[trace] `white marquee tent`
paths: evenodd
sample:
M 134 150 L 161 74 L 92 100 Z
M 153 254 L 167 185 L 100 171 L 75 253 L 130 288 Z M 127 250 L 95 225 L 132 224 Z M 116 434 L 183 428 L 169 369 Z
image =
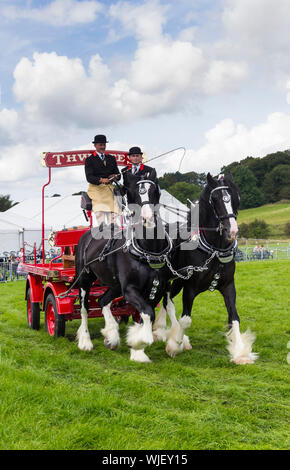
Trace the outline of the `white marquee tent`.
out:
M 4 252 L 13 250 L 18 251 L 22 246 L 24 240 L 28 245 L 28 251 L 32 251 L 33 243 L 36 242 L 38 248 L 41 242 L 41 225 L 42 221 L 41 198 L 31 198 L 21 202 L 4 212 L 0 212 L 0 254 Z M 50 232 L 76 226 L 85 226 L 89 224 L 86 221 L 82 210 L 80 206 L 80 196 L 64 196 L 58 197 L 45 198 L 45 234 L 47 239 Z M 163 219 L 171 223 L 177 220 L 184 221 L 184 217 L 187 207 L 178 200 L 172 196 L 166 191 L 162 189 L 160 203 L 178 209 L 182 212 L 177 216 L 170 208 L 166 209 L 162 208 L 160 212 Z

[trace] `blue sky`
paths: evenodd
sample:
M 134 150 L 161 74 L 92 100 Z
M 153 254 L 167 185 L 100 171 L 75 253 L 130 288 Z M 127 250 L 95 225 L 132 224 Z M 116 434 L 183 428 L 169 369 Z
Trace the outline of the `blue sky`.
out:
M 128 1 L 64 0 L 0 0 L 0 194 L 11 194 L 13 201 L 40 194 L 40 188 L 46 178 L 46 172 L 39 165 L 39 152 L 91 148 L 92 137 L 97 133 L 106 133 L 110 142 L 108 147 L 125 150 L 134 145 L 140 145 L 149 158 L 174 148 L 184 146 L 187 151 L 180 170 L 217 173 L 223 165 L 250 155 L 262 157 L 270 152 L 290 148 L 290 0 L 181 0 L 177 2 L 162 0 Z M 54 176 L 55 183 L 50 189 L 52 193 L 70 194 L 87 187 L 82 168 L 58 171 Z M 159 175 L 167 171 L 177 171 L 182 153 L 176 152 L 155 162 Z

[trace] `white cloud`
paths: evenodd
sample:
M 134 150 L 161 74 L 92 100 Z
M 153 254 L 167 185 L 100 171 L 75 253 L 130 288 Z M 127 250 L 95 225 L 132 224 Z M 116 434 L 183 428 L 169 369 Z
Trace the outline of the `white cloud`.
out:
M 58 123 L 64 126 L 75 125 L 82 127 L 97 125 L 104 126 L 134 120 L 139 117 L 153 116 L 165 111 L 174 112 L 183 108 L 200 94 L 214 94 L 223 91 L 236 89 L 247 76 L 247 67 L 242 63 L 209 61 L 205 57 L 202 50 L 185 41 L 173 41 L 168 38 L 164 38 L 157 43 L 140 43 L 128 68 L 128 75 L 114 82 L 112 72 L 98 54 L 92 57 L 87 71 L 80 58 L 70 58 L 52 53 L 34 53 L 33 60 L 22 58 L 17 65 L 14 72 L 14 92 L 16 100 L 23 103 L 30 119 Z
M 198 28 L 194 26 L 190 26 L 190 27 L 185 28 L 179 32 L 178 39 L 181 41 L 186 41 L 193 42 L 193 41 L 196 37 L 196 35 Z
M 93 56 L 89 64 L 89 72 L 87 73 L 80 59 L 70 59 L 65 56 L 58 56 L 54 51 L 53 53 L 33 54 L 33 62 L 26 58 L 21 59 L 14 71 L 15 82 L 14 87 L 14 94 L 18 102 L 23 102 L 26 110 L 31 119 L 48 121 L 65 125 L 72 124 L 77 124 L 81 127 L 94 123 L 104 123 L 113 118 L 111 114 L 106 119 L 106 114 L 99 115 L 107 108 L 111 109 L 108 84 L 109 80 L 109 70 L 103 63 L 99 55 Z
M 16 111 L 5 108 L 0 112 L 0 136 L 2 145 L 6 142 L 17 137 L 15 135 L 18 125 L 18 115 Z
M 286 89 L 288 89 L 289 91 L 287 94 L 287 98 L 285 99 L 287 99 L 287 103 L 290 104 L 290 85 L 290 80 L 288 80 L 286 85 Z
M 38 8 L 23 8 L 16 6 L 3 7 L 1 10 L 2 15 L 6 18 L 11 20 L 20 19 L 29 19 L 34 21 L 46 23 L 55 26 L 64 26 L 94 22 L 97 17 L 97 14 L 104 8 L 100 2 L 92 0 L 85 1 L 71 0 L 54 0 L 46 6 Z
M 205 172 L 210 171 L 215 174 L 219 172 L 222 166 L 246 158 L 247 156 L 260 157 L 272 152 L 282 151 L 290 147 L 290 115 L 283 113 L 276 112 L 269 115 L 266 122 L 260 124 L 248 129 L 243 125 L 237 124 L 231 119 L 224 119 L 205 134 L 206 142 L 204 146 L 197 150 L 188 150 L 184 159 L 181 170 L 183 172 L 190 171 Z
M 26 178 L 31 178 L 37 175 L 38 171 L 38 168 L 36 164 L 36 157 L 39 161 L 40 150 L 37 146 L 24 143 L 18 143 L 16 144 L 2 147 L 0 154 L 0 164 L 1 186 L 5 183 L 19 181 Z
M 267 61 L 270 57 L 264 54 L 267 53 L 275 56 L 288 55 L 290 35 L 290 0 L 226 0 L 223 15 L 223 20 L 228 36 L 228 47 L 234 50 L 242 49 L 246 56 L 258 58 L 266 57 Z
M 131 65 L 131 83 L 133 88 L 140 92 L 151 93 L 161 92 L 163 90 L 172 90 L 178 94 L 191 89 L 200 89 L 199 79 L 206 66 L 206 61 L 201 50 L 193 46 L 190 42 L 172 41 L 164 41 L 148 46 L 140 47 L 137 51 Z
M 241 82 L 247 78 L 249 74 L 248 65 L 244 62 L 239 62 L 216 60 L 211 63 L 208 71 L 206 74 L 204 84 L 204 89 L 207 94 L 217 94 L 225 90 L 229 91 L 232 90 L 234 91 L 239 89 Z
M 123 27 L 123 34 L 130 34 L 136 36 L 137 40 L 150 42 L 150 43 L 159 41 L 162 37 L 162 28 L 166 21 L 166 15 L 167 7 L 161 5 L 158 1 L 152 0 L 139 5 L 135 5 L 131 3 L 119 1 L 116 5 L 110 5 L 109 14 L 111 18 L 121 23 Z

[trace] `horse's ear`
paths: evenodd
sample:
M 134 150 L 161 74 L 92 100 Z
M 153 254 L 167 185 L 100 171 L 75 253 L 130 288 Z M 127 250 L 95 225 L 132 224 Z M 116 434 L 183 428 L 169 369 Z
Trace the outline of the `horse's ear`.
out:
M 207 176 L 207 181 L 210 186 L 215 186 L 216 184 L 216 182 L 210 173 L 208 173 Z

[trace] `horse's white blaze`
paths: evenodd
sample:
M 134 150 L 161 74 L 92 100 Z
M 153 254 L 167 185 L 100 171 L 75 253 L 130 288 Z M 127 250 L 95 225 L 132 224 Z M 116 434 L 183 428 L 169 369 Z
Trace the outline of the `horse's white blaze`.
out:
M 237 364 L 253 364 L 256 359 L 258 358 L 258 354 L 252 352 L 252 346 L 255 340 L 255 334 L 248 330 L 244 333 L 240 334 L 240 327 L 238 321 L 233 321 L 231 330 L 227 334 L 228 345 L 227 348 L 230 354 L 231 360 Z
M 235 218 L 234 217 L 230 217 L 229 219 L 230 225 L 230 233 L 232 238 L 235 238 L 238 232 L 238 226 Z M 224 202 L 225 207 L 227 214 L 232 214 L 233 212 L 231 201 L 228 191 L 225 191 L 227 196 L 229 197 L 229 202 Z
M 85 289 L 81 289 L 81 320 L 82 318 L 81 324 L 77 332 L 78 345 L 79 349 L 89 351 L 93 349 L 93 345 L 90 336 L 88 328 L 88 313 L 84 305 L 84 301 L 86 293 Z
M 110 308 L 111 302 L 109 304 L 104 307 L 103 306 L 102 313 L 103 314 L 105 321 L 105 326 L 101 331 L 101 332 L 104 337 L 107 344 L 110 349 L 115 349 L 119 346 L 120 342 L 119 330 L 119 326 L 113 316 Z
M 148 192 L 150 188 L 150 183 L 143 183 L 145 191 L 144 194 L 140 194 L 141 202 L 143 204 L 141 210 L 141 216 L 147 221 L 151 220 L 153 217 L 153 212 L 149 204 L 144 204 L 149 202 Z
M 141 214 L 142 218 L 143 218 L 147 221 L 152 219 L 153 217 L 153 212 L 149 204 L 145 204 L 147 205 L 143 205 L 141 209 Z
M 153 327 L 153 336 L 155 341 L 163 341 L 165 342 L 167 338 L 166 329 L 166 310 L 163 305 L 162 305 L 155 320 Z
M 150 316 L 141 312 L 141 317 L 143 320 L 143 324 L 135 324 L 128 329 L 127 338 L 127 343 L 131 348 L 136 350 L 143 349 L 147 346 L 151 345 L 154 341 L 152 331 L 152 326 Z

